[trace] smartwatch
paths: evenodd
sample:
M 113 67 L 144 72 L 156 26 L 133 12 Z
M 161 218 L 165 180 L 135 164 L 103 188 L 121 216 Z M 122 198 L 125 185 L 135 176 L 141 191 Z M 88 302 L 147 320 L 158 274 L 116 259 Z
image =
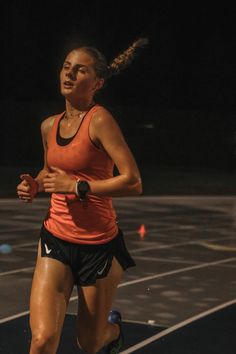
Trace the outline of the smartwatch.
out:
M 76 192 L 78 193 L 75 193 L 79 196 L 79 200 L 81 201 L 84 201 L 86 198 L 86 196 L 90 189 L 89 183 L 88 182 L 83 180 L 79 180 L 76 184 Z

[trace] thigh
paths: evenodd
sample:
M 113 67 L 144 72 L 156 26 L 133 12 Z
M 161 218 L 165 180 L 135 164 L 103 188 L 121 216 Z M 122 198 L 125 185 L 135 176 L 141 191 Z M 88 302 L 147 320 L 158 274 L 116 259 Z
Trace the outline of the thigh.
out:
M 66 310 L 74 284 L 74 279 L 70 267 L 57 260 L 45 257 L 41 257 L 41 246 L 39 241 L 38 254 L 36 266 L 33 279 L 30 300 L 30 323 L 33 335 L 38 335 L 39 331 L 41 336 L 45 332 L 50 336 L 54 336 L 60 334 L 64 319 Z
M 98 279 L 94 285 L 88 286 L 82 286 L 78 288 L 79 301 L 78 304 L 78 328 L 79 332 L 86 334 L 87 329 L 96 331 L 98 336 L 102 334 L 107 325 L 108 314 L 111 309 L 112 303 L 119 283 L 122 277 L 123 271 L 120 265 L 114 256 L 112 263 L 112 265 L 108 274 L 105 278 Z

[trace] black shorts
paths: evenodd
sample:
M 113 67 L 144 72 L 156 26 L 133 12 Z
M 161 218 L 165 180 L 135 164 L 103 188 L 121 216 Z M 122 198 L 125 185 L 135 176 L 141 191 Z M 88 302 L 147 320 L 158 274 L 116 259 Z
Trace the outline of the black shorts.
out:
M 96 245 L 77 244 L 68 242 L 56 237 L 52 234 L 42 225 L 40 236 L 41 242 L 41 253 L 42 257 L 47 257 L 55 259 L 69 266 L 71 269 L 77 286 L 88 286 L 96 283 L 96 279 L 98 279 L 106 277 L 112 264 L 113 257 L 115 257 L 123 269 L 123 270 L 136 265 L 129 253 L 125 245 L 122 231 L 120 228 L 116 237 L 108 243 Z

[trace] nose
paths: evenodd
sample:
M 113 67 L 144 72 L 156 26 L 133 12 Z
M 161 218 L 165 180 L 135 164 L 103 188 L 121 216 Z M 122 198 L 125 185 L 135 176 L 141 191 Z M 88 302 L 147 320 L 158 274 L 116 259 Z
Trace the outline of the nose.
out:
M 71 69 L 69 69 L 66 73 L 66 77 L 67 77 L 71 80 L 75 80 L 76 78 L 75 73 L 75 69 L 74 71 L 72 67 Z

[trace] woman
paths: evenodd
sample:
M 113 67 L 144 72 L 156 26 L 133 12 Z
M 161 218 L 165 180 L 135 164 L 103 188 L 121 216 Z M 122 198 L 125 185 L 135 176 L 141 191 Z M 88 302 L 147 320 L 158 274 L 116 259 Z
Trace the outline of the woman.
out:
M 142 193 L 142 185 L 138 167 L 117 123 L 110 113 L 103 107 L 95 103 L 94 97 L 109 77 L 118 73 L 131 62 L 139 48 L 146 44 L 146 39 L 139 39 L 118 57 L 108 66 L 104 56 L 94 47 L 81 47 L 73 50 L 67 55 L 60 74 L 61 93 L 65 97 L 66 105 L 65 112 L 42 121 L 41 130 L 45 154 L 44 166 L 35 179 L 27 174 L 21 175 L 22 182 L 17 186 L 18 197 L 25 202 L 31 202 L 38 192 L 51 193 L 51 203 L 41 230 L 37 261 L 32 284 L 30 303 L 30 323 L 32 334 L 30 354 L 51 354 L 56 353 L 67 307 L 74 285 L 78 288 L 78 322 L 77 339 L 79 347 L 89 354 L 97 353 L 102 347 L 105 353 L 119 353 L 124 338 L 121 331 L 121 317 L 119 313 L 110 311 L 113 299 L 124 270 L 135 265 L 125 246 L 121 230 L 119 229 L 111 197 L 137 195 Z M 119 176 L 113 176 L 114 164 L 118 168 Z

